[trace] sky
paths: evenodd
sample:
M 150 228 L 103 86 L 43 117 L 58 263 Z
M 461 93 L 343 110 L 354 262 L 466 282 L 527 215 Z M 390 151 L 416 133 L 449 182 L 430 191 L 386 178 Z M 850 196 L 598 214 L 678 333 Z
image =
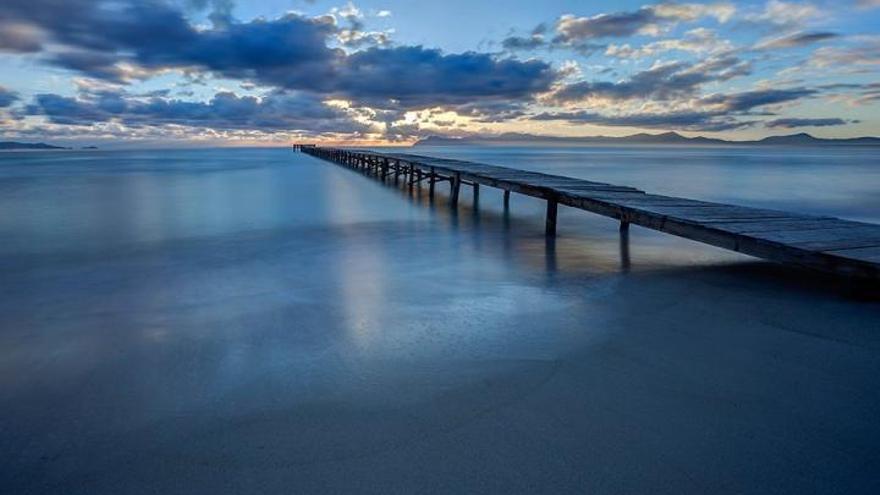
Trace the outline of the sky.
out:
M 671 131 L 737 140 L 803 132 L 835 138 L 880 134 L 880 0 L 699 2 L 589 1 L 366 0 L 354 2 L 304 0 L 1 0 L 0 15 L 0 140 L 39 141 L 72 145 L 129 146 L 156 145 L 283 145 L 292 142 L 407 144 L 429 135 L 458 136 L 491 135 L 509 132 L 566 136 L 622 135 Z

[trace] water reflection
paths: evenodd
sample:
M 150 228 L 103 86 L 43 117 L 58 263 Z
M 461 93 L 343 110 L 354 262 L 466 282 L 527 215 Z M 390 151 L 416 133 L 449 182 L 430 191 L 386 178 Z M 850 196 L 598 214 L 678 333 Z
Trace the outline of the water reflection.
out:
M 598 445 L 597 469 L 636 479 L 653 465 L 657 481 L 680 469 L 702 474 L 705 449 L 748 461 L 768 480 L 796 452 L 792 466 L 831 470 L 845 462 L 844 484 L 852 472 L 876 472 L 856 456 L 827 462 L 824 451 L 854 451 L 875 442 L 851 442 L 852 425 L 870 440 L 876 439 L 877 307 L 841 298 L 825 289 L 826 280 L 765 263 L 745 263 L 738 255 L 642 230 L 620 233 L 616 222 L 575 210 L 560 209 L 560 237 L 548 240 L 543 234 L 544 203 L 519 196 L 508 209 L 499 191 L 481 189 L 478 207 L 466 193 L 457 209 L 449 209 L 447 187 L 438 187 L 433 201 L 423 190 L 361 176 L 350 170 L 279 149 L 189 152 L 71 155 L 0 157 L 0 207 L 0 270 L 0 421 L 4 426 L 0 483 L 9 493 L 59 492 L 70 486 L 89 486 L 89 493 L 112 493 L 136 479 L 159 492 L 210 485 L 214 493 L 256 478 L 282 492 L 307 477 L 316 486 L 353 481 L 399 480 L 455 462 L 455 472 L 509 479 L 517 462 L 557 480 L 581 476 L 584 465 L 556 461 L 582 458 L 587 445 Z M 535 432 L 560 455 L 535 455 Z M 689 454 L 668 461 L 670 441 Z

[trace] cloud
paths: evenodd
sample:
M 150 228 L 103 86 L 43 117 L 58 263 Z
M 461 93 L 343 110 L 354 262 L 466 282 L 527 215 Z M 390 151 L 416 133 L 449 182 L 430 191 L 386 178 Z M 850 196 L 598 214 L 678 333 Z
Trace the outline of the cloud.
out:
M 706 28 L 697 28 L 689 31 L 680 39 L 667 39 L 654 42 L 635 48 L 627 44 L 619 45 L 611 44 L 606 48 L 605 55 L 611 57 L 629 59 L 635 59 L 656 56 L 669 51 L 682 51 L 696 53 L 720 53 L 729 51 L 733 49 L 733 45 L 727 40 L 720 39 L 714 31 Z
M 339 28 L 336 34 L 336 37 L 339 43 L 350 48 L 355 48 L 368 45 L 386 45 L 390 44 L 390 37 L 394 30 L 378 31 L 366 31 L 364 22 L 365 16 L 363 12 L 355 6 L 352 2 L 348 2 L 345 6 L 341 8 L 335 7 L 331 9 L 330 14 L 333 18 L 335 23 L 336 18 L 340 18 L 348 23 L 348 28 Z M 382 11 L 375 16 L 380 17 L 385 17 L 390 16 L 390 11 Z
M 0 51 L 16 53 L 32 53 L 40 51 L 42 47 L 42 33 L 32 25 L 13 22 L 0 23 Z
M 112 122 L 133 128 L 171 125 L 219 130 L 251 130 L 269 133 L 276 132 L 367 132 L 373 129 L 369 125 L 355 120 L 346 110 L 328 105 L 309 95 L 279 92 L 261 98 L 250 96 L 238 96 L 230 92 L 218 92 L 207 102 L 186 101 L 163 97 L 138 98 L 122 92 L 103 91 L 76 97 L 68 97 L 55 94 L 38 94 L 27 108 L 28 115 L 43 115 L 53 124 L 84 126 Z
M 819 67 L 829 67 L 836 66 L 853 68 L 880 65 L 880 36 L 859 36 L 851 37 L 852 43 L 844 46 L 822 47 L 815 51 L 810 61 L 812 65 Z
M 627 126 L 652 129 L 672 129 L 713 132 L 738 129 L 755 125 L 756 120 L 744 120 L 740 117 L 753 115 L 753 111 L 762 107 L 791 102 L 816 95 L 819 91 L 805 88 L 788 88 L 786 89 L 763 89 L 727 94 L 718 94 L 694 99 L 687 102 L 691 108 L 672 111 L 646 111 L 609 115 L 589 110 L 580 110 L 560 112 L 545 112 L 531 117 L 532 120 L 545 121 L 561 120 L 571 123 L 585 123 L 608 126 Z M 762 115 L 772 115 L 770 111 L 763 110 Z
M 765 122 L 764 125 L 769 128 L 785 128 L 787 129 L 803 127 L 819 127 L 838 126 L 856 122 L 849 121 L 838 118 L 783 118 Z
M 528 37 L 512 36 L 505 38 L 502 42 L 502 47 L 507 50 L 513 51 L 520 50 L 533 50 L 543 46 L 547 43 L 542 35 L 532 35 Z
M 693 96 L 704 83 L 730 80 L 735 77 L 750 74 L 750 64 L 732 56 L 710 58 L 699 63 L 673 62 L 656 64 L 649 69 L 635 74 L 626 80 L 611 82 L 606 81 L 594 82 L 584 81 L 570 84 L 559 89 L 550 97 L 556 103 L 567 103 L 592 98 L 611 100 L 625 100 L 642 99 L 665 100 Z
M 372 48 L 354 53 L 344 59 L 335 73 L 331 90 L 335 95 L 381 106 L 390 102 L 408 108 L 423 108 L 448 105 L 460 105 L 499 100 L 531 100 L 533 94 L 547 91 L 557 78 L 557 74 L 548 63 L 536 60 L 522 61 L 511 59 L 497 59 L 487 54 L 468 52 L 460 54 L 445 54 L 438 50 L 416 46 L 385 49 Z
M 761 89 L 729 94 L 715 94 L 700 99 L 700 104 L 714 106 L 725 112 L 745 112 L 760 107 L 790 102 L 818 94 L 818 90 L 800 87 L 796 88 L 776 89 Z
M 419 46 L 375 47 L 350 53 L 331 46 L 336 36 L 347 33 L 352 36 L 343 40 L 359 46 L 364 40 L 354 33 L 360 33 L 362 13 L 351 4 L 333 11 L 333 15 L 310 18 L 291 13 L 275 19 L 256 19 L 246 23 L 230 19 L 206 28 L 196 28 L 171 4 L 157 0 L 4 0 L 0 7 L 0 27 L 10 22 L 32 26 L 44 33 L 44 41 L 55 47 L 43 57 L 47 62 L 94 78 L 120 83 L 170 70 L 199 74 L 207 72 L 226 78 L 250 81 L 261 85 L 368 103 L 411 108 L 473 103 L 474 99 L 531 99 L 534 93 L 547 91 L 557 76 L 548 62 L 497 58 L 489 54 L 472 52 L 449 54 Z M 334 16 L 338 16 L 353 24 L 347 32 L 338 27 Z
M 779 0 L 771 0 L 767 2 L 763 11 L 759 13 L 746 16 L 745 21 L 756 24 L 767 24 L 779 27 L 795 28 L 801 26 L 814 19 L 821 17 L 823 13 L 820 9 L 811 3 L 807 2 L 787 2 Z
M 17 93 L 2 86 L 0 86 L 0 108 L 4 108 L 8 107 L 17 101 L 19 98 Z
M 832 39 L 839 37 L 837 33 L 825 31 L 809 31 L 805 32 L 799 32 L 779 37 L 761 41 L 756 46 L 757 49 L 772 49 L 797 47 L 810 45 L 815 43 Z
M 664 26 L 682 22 L 691 22 L 704 17 L 714 17 L 720 22 L 725 22 L 731 18 L 737 9 L 730 3 L 704 4 L 681 4 L 665 3 L 651 6 L 646 6 L 634 11 L 601 14 L 589 17 L 579 17 L 569 14 L 560 17 L 556 25 L 557 41 L 563 43 L 572 43 L 589 39 L 626 37 L 638 34 L 658 34 Z
M 533 116 L 531 120 L 544 121 L 562 120 L 574 124 L 587 124 L 616 127 L 633 127 L 649 129 L 671 129 L 713 132 L 737 129 L 754 125 L 752 121 L 740 121 L 711 112 L 699 111 L 661 112 L 656 113 L 652 112 L 616 115 L 608 115 L 587 111 L 544 113 Z
M 870 9 L 880 7 L 880 0 L 856 0 L 856 4 L 858 8 L 863 9 Z

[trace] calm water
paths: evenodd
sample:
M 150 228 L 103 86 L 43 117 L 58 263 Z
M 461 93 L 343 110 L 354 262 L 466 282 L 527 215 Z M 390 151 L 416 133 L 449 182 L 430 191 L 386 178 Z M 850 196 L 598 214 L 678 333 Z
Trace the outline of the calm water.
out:
M 253 493 L 257 492 L 466 493 L 740 493 L 744 492 L 877 493 L 880 454 L 880 306 L 838 290 L 835 281 L 634 227 L 629 245 L 621 245 L 614 221 L 562 208 L 559 240 L 548 245 L 543 238 L 543 204 L 514 195 L 509 215 L 502 211 L 500 194 L 484 188 L 476 209 L 466 188 L 458 214 L 450 212 L 442 195 L 435 201 L 286 149 L 0 153 L 0 493 Z M 469 159 L 635 186 L 654 192 L 880 222 L 880 157 L 872 150 L 692 148 L 424 148 L 414 152 Z

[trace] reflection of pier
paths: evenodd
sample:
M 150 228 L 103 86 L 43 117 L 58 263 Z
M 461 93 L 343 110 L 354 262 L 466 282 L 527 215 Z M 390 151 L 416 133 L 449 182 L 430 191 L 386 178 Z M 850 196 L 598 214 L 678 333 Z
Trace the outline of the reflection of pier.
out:
M 457 207 L 461 184 L 470 185 L 477 205 L 481 184 L 504 190 L 504 205 L 507 212 L 511 191 L 547 201 L 545 231 L 548 238 L 556 235 L 558 204 L 581 209 L 619 220 L 622 234 L 621 255 L 629 262 L 628 231 L 630 223 L 753 256 L 874 282 L 880 279 L 880 226 L 828 217 L 813 216 L 649 194 L 634 188 L 465 161 L 404 154 L 317 147 L 313 145 L 295 145 L 294 149 L 324 159 L 372 173 L 381 180 L 403 181 L 412 189 L 427 181 L 429 194 L 432 199 L 437 182 L 448 182 L 450 186 L 450 202 L 453 208 Z

